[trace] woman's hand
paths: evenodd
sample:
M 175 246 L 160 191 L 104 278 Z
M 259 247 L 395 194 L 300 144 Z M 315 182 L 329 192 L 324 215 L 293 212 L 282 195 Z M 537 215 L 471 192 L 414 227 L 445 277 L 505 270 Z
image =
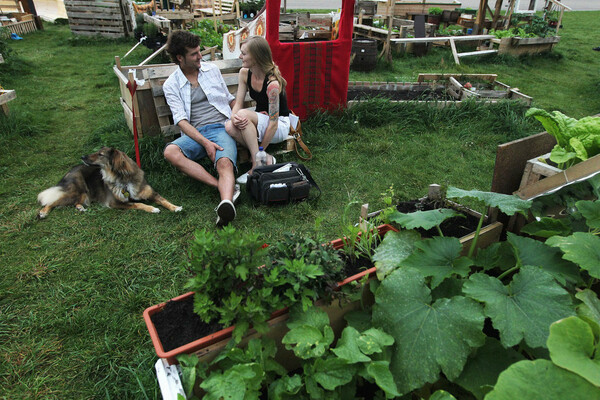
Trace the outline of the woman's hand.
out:
M 235 114 L 232 118 L 231 120 L 234 126 L 237 128 L 241 130 L 245 129 L 249 122 L 248 118 L 241 116 L 238 115 L 240 114 Z

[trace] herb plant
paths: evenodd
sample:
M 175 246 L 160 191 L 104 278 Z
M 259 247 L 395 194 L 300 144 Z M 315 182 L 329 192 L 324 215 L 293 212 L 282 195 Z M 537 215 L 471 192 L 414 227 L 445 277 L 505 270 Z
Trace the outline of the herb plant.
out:
M 350 221 L 349 212 L 353 205 L 358 203 L 354 201 L 346 205 L 343 215 L 342 222 L 342 232 L 343 252 L 353 264 L 358 259 L 362 257 L 371 260 L 374 250 L 380 239 L 376 223 L 372 220 L 364 220 L 360 223 L 355 225 Z
M 285 253 L 280 245 L 275 247 L 269 260 L 268 251 L 255 234 L 238 232 L 232 227 L 227 227 L 215 233 L 207 230 L 198 231 L 190 248 L 190 259 L 188 266 L 195 275 L 189 280 L 186 287 L 195 292 L 194 301 L 194 310 L 206 323 L 217 321 L 225 325 L 235 324 L 234 339 L 238 342 L 251 324 L 258 332 L 265 332 L 268 327 L 266 321 L 274 311 L 299 303 L 305 310 L 321 297 L 325 297 L 341 276 L 339 261 L 332 249 L 322 248 L 313 241 L 306 241 L 307 246 L 289 247 Z M 328 268 L 326 281 L 322 282 L 320 278 L 326 274 L 324 268 Z
M 189 30 L 189 31 L 197 35 L 201 38 L 201 46 L 209 47 L 216 46 L 222 50 L 223 46 L 223 34 L 235 29 L 232 25 L 225 24 L 221 21 L 217 21 L 217 29 L 215 32 L 213 20 L 209 18 L 205 18 L 198 21 L 194 21 L 195 27 Z

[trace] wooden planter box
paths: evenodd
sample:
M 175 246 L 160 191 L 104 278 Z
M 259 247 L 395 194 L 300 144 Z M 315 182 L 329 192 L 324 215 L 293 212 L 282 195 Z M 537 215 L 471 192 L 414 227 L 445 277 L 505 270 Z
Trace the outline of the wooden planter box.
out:
M 121 93 L 120 102 L 123 108 L 125 118 L 130 129 L 133 133 L 133 122 L 137 125 L 138 136 L 161 134 L 167 136 L 179 135 L 179 129 L 173 124 L 171 111 L 165 100 L 162 86 L 167 78 L 177 67 L 174 63 L 166 64 L 135 66 L 121 66 L 118 56 L 113 70 L 118 79 Z M 241 59 L 208 61 L 217 65 L 221 72 L 230 92 L 235 95 L 238 83 L 238 72 L 241 66 Z M 138 85 L 133 98 L 128 88 L 128 82 L 137 79 Z M 135 111 L 135 122 L 133 116 L 133 111 Z
M 507 54 L 517 56 L 528 54 L 537 54 L 551 51 L 554 46 L 560 41 L 560 36 L 552 36 L 554 37 L 538 38 L 527 38 L 513 37 L 501 38 L 498 50 L 498 54 Z
M 390 8 L 390 14 L 387 13 L 388 3 L 384 1 L 378 1 L 377 6 L 377 14 L 382 15 L 405 16 L 416 14 L 427 14 L 430 7 L 438 7 L 444 10 L 454 10 L 462 4 L 458 1 L 412 1 L 396 0 Z
M 376 94 L 385 97 L 389 97 L 392 101 L 403 102 L 411 101 L 430 102 L 435 105 L 441 107 L 451 104 L 460 104 L 462 100 L 473 97 L 483 101 L 493 103 L 503 99 L 524 101 L 529 106 L 532 101 L 532 97 L 525 95 L 517 89 L 496 80 L 497 74 L 419 74 L 417 82 L 401 82 L 395 83 L 373 82 L 349 82 L 348 89 L 348 107 L 363 100 L 362 98 L 355 99 L 355 94 L 366 93 Z M 474 86 L 470 89 L 464 87 L 461 82 L 465 82 L 486 81 L 485 87 L 478 88 Z M 424 93 L 431 92 L 445 95 L 450 99 L 424 99 Z

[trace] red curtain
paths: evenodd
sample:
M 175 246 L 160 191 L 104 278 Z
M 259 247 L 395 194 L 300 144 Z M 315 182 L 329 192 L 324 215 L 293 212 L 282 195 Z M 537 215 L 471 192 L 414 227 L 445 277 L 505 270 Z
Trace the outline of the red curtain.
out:
M 342 0 L 342 7 L 339 28 L 339 35 L 336 40 L 313 42 L 292 42 L 280 43 L 279 38 L 279 30 L 280 0 L 266 0 L 267 25 L 266 38 L 271 47 L 274 60 L 287 82 L 286 90 L 289 107 L 302 119 L 312 112 L 319 109 L 330 110 L 346 107 L 352 39 L 353 23 L 354 0 Z

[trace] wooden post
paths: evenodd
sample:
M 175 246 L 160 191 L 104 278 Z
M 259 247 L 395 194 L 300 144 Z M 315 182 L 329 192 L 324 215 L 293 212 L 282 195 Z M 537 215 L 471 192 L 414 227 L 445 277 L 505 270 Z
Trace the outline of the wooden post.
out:
M 515 0 L 510 0 L 510 1 L 506 15 L 507 15 L 506 20 L 504 24 L 504 28 L 507 29 L 510 25 L 510 21 L 514 10 L 515 4 Z
M 361 210 L 360 215 L 359 222 L 361 230 L 366 231 L 367 229 L 368 208 L 368 203 L 361 205 Z
M 143 66 L 144 65 L 161 52 L 166 48 L 167 44 L 164 44 L 163 46 L 156 51 L 143 61 L 139 64 L 139 66 Z
M 479 8 L 477 14 L 473 29 L 473 34 L 480 34 L 482 31 L 485 19 L 486 10 L 487 4 L 487 0 L 480 0 Z
M 492 29 L 496 29 L 496 25 L 501 13 L 501 8 L 503 0 L 496 0 L 496 3 L 492 21 Z

